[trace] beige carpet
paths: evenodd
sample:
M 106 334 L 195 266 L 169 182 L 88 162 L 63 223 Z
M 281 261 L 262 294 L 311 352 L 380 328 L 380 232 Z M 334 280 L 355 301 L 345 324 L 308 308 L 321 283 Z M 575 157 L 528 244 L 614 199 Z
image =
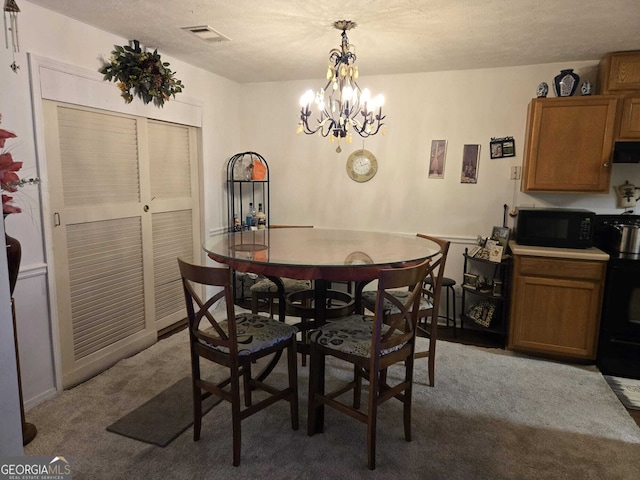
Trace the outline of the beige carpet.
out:
M 74 479 L 258 479 L 390 478 L 407 479 L 615 479 L 636 480 L 640 471 L 640 430 L 602 377 L 594 368 L 586 368 L 511 355 L 507 352 L 444 342 L 438 344 L 435 388 L 426 387 L 426 362 L 419 360 L 413 410 L 413 442 L 404 442 L 401 409 L 397 402 L 384 404 L 379 413 L 377 470 L 371 473 L 366 469 L 365 425 L 327 408 L 325 433 L 309 437 L 305 434 L 307 367 L 299 367 L 301 430 L 291 431 L 288 405 L 281 402 L 243 422 L 241 467 L 231 467 L 230 409 L 227 404 L 214 407 L 204 418 L 201 441 L 193 443 L 191 427 L 164 449 L 105 431 L 106 427 L 189 373 L 187 336 L 183 331 L 120 363 L 100 375 L 29 411 L 27 417 L 38 429 L 38 437 L 24 449 L 27 455 L 64 455 L 72 464 Z M 332 383 L 349 376 L 350 371 L 332 363 L 326 368 Z M 286 364 L 283 360 L 272 375 L 273 382 L 284 385 Z

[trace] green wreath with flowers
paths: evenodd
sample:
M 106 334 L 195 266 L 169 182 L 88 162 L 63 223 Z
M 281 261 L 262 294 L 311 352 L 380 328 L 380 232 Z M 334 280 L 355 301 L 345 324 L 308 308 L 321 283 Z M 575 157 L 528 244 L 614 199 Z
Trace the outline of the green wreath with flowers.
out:
M 151 102 L 158 107 L 163 107 L 164 103 L 182 91 L 184 87 L 183 83 L 174 77 L 174 73 L 169 68 L 169 63 L 163 62 L 157 51 L 147 52 L 141 49 L 139 41 L 133 40 L 133 45 L 119 46 L 115 45 L 109 63 L 105 63 L 98 71 L 104 75 L 104 80 L 116 82 L 126 103 L 131 103 L 135 96 L 140 97 L 145 105 Z

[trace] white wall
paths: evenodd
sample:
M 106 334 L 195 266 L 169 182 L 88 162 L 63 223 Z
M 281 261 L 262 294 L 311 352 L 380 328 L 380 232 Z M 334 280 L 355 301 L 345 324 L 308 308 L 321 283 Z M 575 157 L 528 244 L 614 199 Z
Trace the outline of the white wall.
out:
M 163 55 L 186 86 L 182 98 L 192 98 L 203 105 L 202 138 L 204 235 L 226 223 L 225 166 L 230 155 L 253 149 L 266 157 L 271 169 L 271 222 L 276 223 L 310 223 L 319 226 L 434 234 L 454 239 L 446 275 L 460 280 L 463 249 L 479 234 L 488 235 L 492 226 L 502 224 L 503 206 L 530 204 L 592 208 L 600 213 L 616 212 L 614 195 L 527 195 L 519 193 L 519 182 L 507 180 L 511 165 L 521 165 L 527 105 L 542 80 L 550 84 L 561 68 L 574 68 L 582 77 L 595 83 L 597 60 L 511 68 L 367 77 L 361 77 L 360 85 L 386 95 L 387 136 L 375 136 L 365 142 L 357 139 L 340 154 L 324 139 L 296 134 L 298 99 L 305 90 L 319 88 L 323 84 L 324 71 L 310 72 L 311 80 L 240 85 Z M 34 136 L 26 52 L 96 72 L 115 45 L 129 41 L 22 1 L 20 19 L 21 52 L 15 58 L 21 68 L 16 75 L 7 67 L 13 60 L 10 50 L 0 49 L 0 111 L 3 115 L 3 127 L 19 134 L 12 151 L 16 159 L 25 161 L 22 176 L 37 175 Z M 51 339 L 52 331 L 48 315 L 47 278 L 49 271 L 42 236 L 42 224 L 37 190 L 24 189 L 19 196 L 26 212 L 7 218 L 7 231 L 23 242 L 23 260 L 16 293 L 25 400 L 27 408 L 51 394 L 57 381 L 53 377 Z M 379 172 L 371 181 L 360 185 L 347 178 L 344 165 L 351 151 L 364 146 L 378 156 Z M 462 147 L 466 144 L 482 144 L 477 185 L 460 184 Z M 444 180 L 427 179 L 430 146 L 433 139 L 448 139 Z M 517 157 L 491 160 L 488 151 L 490 137 L 514 136 Z M 636 165 L 614 165 L 612 185 L 640 182 L 640 168 Z M 366 58 L 359 59 L 361 71 L 366 74 Z
M 243 85 L 241 100 L 243 110 L 250 113 L 243 117 L 242 125 L 244 142 L 264 155 L 270 165 L 271 185 L 271 222 L 276 223 L 303 223 L 325 226 L 441 235 L 454 240 L 449 256 L 446 275 L 460 282 L 462 274 L 462 251 L 479 235 L 490 235 L 492 226 L 503 224 L 503 206 L 527 205 L 588 208 L 600 213 L 622 213 L 615 206 L 615 195 L 538 194 L 528 195 L 520 192 L 520 181 L 509 180 L 510 167 L 522 165 L 527 107 L 541 81 L 550 84 L 562 68 L 574 68 L 583 81 L 588 79 L 595 84 L 598 60 L 587 62 L 574 62 L 507 68 L 368 77 L 359 78 L 360 87 L 385 94 L 387 133 L 384 137 L 379 134 L 364 141 L 357 136 L 351 145 L 342 145 L 342 153 L 335 153 L 336 144 L 317 136 L 295 135 L 298 98 L 309 88 L 316 89 L 323 85 L 322 71 L 316 78 L 306 81 L 252 84 Z M 345 163 L 350 153 L 363 146 L 376 155 L 379 167 L 377 175 L 367 183 L 359 184 L 350 180 L 345 171 Z M 462 184 L 460 180 L 463 144 L 481 144 L 478 184 Z M 434 138 L 448 140 L 444 179 L 428 179 L 428 168 L 431 142 Z M 491 137 L 514 136 L 517 156 L 490 160 L 489 143 Z M 613 165 L 612 185 L 620 185 L 626 179 L 635 184 L 640 183 L 640 165 Z M 359 59 L 361 73 L 366 71 L 366 58 Z

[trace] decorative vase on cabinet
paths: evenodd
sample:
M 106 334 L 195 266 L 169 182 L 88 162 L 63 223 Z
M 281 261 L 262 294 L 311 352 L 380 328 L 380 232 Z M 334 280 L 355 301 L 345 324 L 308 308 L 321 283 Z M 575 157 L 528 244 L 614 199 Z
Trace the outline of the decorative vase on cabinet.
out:
M 580 78 L 577 74 L 573 72 L 573 69 L 566 69 L 561 71 L 558 75 L 554 77 L 554 82 L 555 92 L 558 97 L 572 96 L 575 92 L 578 86 Z

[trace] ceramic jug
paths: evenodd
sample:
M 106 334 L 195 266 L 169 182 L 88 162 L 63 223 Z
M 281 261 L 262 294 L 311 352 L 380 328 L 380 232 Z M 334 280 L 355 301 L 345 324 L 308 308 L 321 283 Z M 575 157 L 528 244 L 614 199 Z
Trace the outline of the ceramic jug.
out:
M 640 197 L 636 197 L 636 190 L 640 190 L 640 187 L 636 187 L 635 185 L 631 184 L 627 181 L 622 185 L 616 187 L 616 192 L 618 204 L 618 208 L 631 208 L 636 206 L 637 201 Z

